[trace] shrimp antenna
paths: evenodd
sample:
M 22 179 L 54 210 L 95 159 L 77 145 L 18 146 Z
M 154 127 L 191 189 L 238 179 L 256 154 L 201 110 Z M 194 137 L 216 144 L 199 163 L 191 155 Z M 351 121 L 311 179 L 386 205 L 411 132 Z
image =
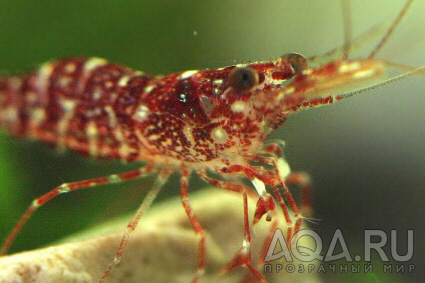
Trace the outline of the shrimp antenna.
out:
M 348 59 L 348 56 L 350 52 L 352 39 L 352 28 L 351 9 L 351 5 L 350 0 L 344 0 L 346 1 L 342 1 L 342 7 L 344 19 L 343 23 L 344 27 L 344 39 L 343 54 L 343 58 L 344 60 Z
M 408 0 L 408 1 L 398 15 L 396 19 L 388 30 L 387 32 L 375 48 L 370 54 L 368 58 L 369 59 L 373 59 L 385 44 L 393 33 L 395 29 L 398 25 L 400 22 L 413 2 L 413 0 Z
M 318 225 L 319 222 L 323 220 L 323 219 L 318 218 L 304 217 L 303 218 L 304 220 L 313 224 Z

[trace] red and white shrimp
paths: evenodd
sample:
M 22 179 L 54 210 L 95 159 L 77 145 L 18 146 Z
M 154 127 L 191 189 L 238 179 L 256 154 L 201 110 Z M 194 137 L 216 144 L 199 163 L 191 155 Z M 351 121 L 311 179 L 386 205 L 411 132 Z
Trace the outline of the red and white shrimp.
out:
M 254 225 L 265 215 L 269 221 L 275 212 L 275 201 L 279 204 L 288 225 L 288 239 L 300 228 L 303 217 L 287 187 L 287 183 L 299 183 L 305 188 L 303 205 L 308 212 L 310 184 L 306 176 L 291 172 L 282 154 L 282 146 L 278 143 L 264 143 L 265 138 L 284 123 L 288 116 L 300 110 L 333 103 L 337 101 L 422 71 L 423 67 L 373 86 L 347 92 L 341 90 L 357 83 L 372 80 L 383 75 L 387 63 L 373 58 L 380 49 L 380 44 L 367 59 L 350 60 L 348 47 L 344 49 L 343 56 L 323 64 L 315 64 L 315 58 L 306 59 L 301 55 L 294 53 L 284 55 L 276 59 L 242 64 L 211 70 L 180 72 L 165 76 L 152 76 L 97 58 L 71 58 L 51 61 L 34 71 L 21 76 L 0 78 L 0 127 L 17 137 L 37 139 L 59 148 L 65 148 L 86 156 L 105 159 L 118 159 L 126 162 L 143 161 L 147 163 L 145 167 L 125 173 L 63 184 L 34 200 L 6 240 L 0 254 L 5 254 L 20 230 L 35 210 L 60 194 L 104 184 L 116 183 L 157 173 L 158 177 L 133 219 L 128 225 L 114 259 L 101 278 L 102 283 L 113 268 L 121 259 L 127 242 L 139 221 L 171 174 L 176 171 L 181 172 L 181 197 L 183 206 L 195 232 L 199 237 L 198 269 L 193 281 L 198 282 L 204 271 L 206 259 L 205 233 L 190 205 L 187 192 L 189 175 L 196 171 L 202 179 L 217 187 L 241 193 L 244 197 L 245 235 L 242 246 L 225 269 L 229 270 L 236 266 L 246 266 L 258 280 L 265 282 L 264 276 L 251 261 L 251 239 L 247 205 L 247 194 L 252 195 L 251 189 L 234 181 L 242 176 L 250 179 L 259 196 L 254 219 Z M 390 35 L 413 1 L 409 1 L 389 31 Z M 209 176 L 209 171 L 226 177 L 219 180 Z M 389 36 L 385 36 L 381 43 L 385 43 Z M 266 190 L 271 189 L 274 197 Z

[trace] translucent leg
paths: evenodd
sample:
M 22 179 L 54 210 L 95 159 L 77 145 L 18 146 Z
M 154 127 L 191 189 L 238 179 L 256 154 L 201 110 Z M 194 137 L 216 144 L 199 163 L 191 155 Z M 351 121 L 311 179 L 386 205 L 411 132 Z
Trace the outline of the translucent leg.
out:
M 158 194 L 160 190 L 166 182 L 171 172 L 167 172 L 164 168 L 159 174 L 153 186 L 150 190 L 137 211 L 130 222 L 127 226 L 124 234 L 122 238 L 119 246 L 115 255 L 113 262 L 110 263 L 104 272 L 98 283 L 103 283 L 106 279 L 113 268 L 121 261 L 125 248 L 130 237 L 136 228 L 141 218 L 149 208 Z
M 96 186 L 109 184 L 116 183 L 120 183 L 132 179 L 143 177 L 156 170 L 150 165 L 139 169 L 120 174 L 113 174 L 108 176 L 67 183 L 60 185 L 44 195 L 34 200 L 27 210 L 15 226 L 4 242 L 0 251 L 0 255 L 6 254 L 8 249 L 9 249 L 17 235 L 33 213 L 40 207 L 60 194 L 67 193 L 75 190 L 89 188 Z

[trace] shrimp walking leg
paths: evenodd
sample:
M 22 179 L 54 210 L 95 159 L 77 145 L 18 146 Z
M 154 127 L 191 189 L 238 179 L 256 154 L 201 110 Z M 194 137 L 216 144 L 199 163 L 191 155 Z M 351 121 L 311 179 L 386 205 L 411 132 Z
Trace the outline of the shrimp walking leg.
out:
M 127 172 L 119 174 L 113 174 L 108 176 L 90 179 L 67 183 L 65 183 L 55 188 L 42 196 L 38 198 L 34 199 L 32 203 L 27 210 L 20 219 L 6 239 L 0 251 L 0 255 L 6 254 L 11 245 L 18 234 L 21 230 L 24 225 L 35 211 L 41 206 L 45 204 L 49 201 L 61 194 L 80 189 L 84 189 L 106 184 L 119 183 L 132 179 L 140 178 L 148 175 L 155 170 L 151 165 L 149 165 L 142 168 Z
M 237 266 L 246 266 L 249 270 L 252 275 L 256 277 L 259 281 L 263 282 L 267 282 L 264 277 L 261 273 L 251 262 L 251 236 L 248 213 L 248 205 L 247 200 L 249 191 L 244 186 L 237 184 L 229 183 L 225 181 L 218 180 L 208 177 L 205 171 L 201 170 L 197 170 L 198 173 L 202 179 L 215 186 L 223 189 L 237 192 L 243 194 L 244 208 L 244 238 L 242 246 L 236 253 L 233 258 L 221 272 L 228 272 L 233 268 Z
M 312 196 L 313 190 L 310 177 L 307 173 L 303 172 L 291 172 L 289 176 L 285 180 L 288 185 L 292 185 L 291 184 L 299 186 L 301 190 L 300 206 L 300 210 L 302 215 L 302 217 L 310 217 L 312 214 Z
M 205 242 L 206 238 L 205 236 L 205 232 L 197 217 L 194 215 L 193 210 L 189 202 L 188 195 L 188 188 L 190 171 L 184 166 L 182 166 L 181 171 L 181 200 L 186 213 L 189 219 L 193 229 L 199 238 L 198 263 L 197 269 L 197 273 L 192 281 L 193 283 L 198 282 L 204 273 L 205 264 L 206 260 L 205 247 Z
M 133 233 L 145 212 L 149 209 L 159 192 L 168 179 L 168 178 L 171 173 L 166 170 L 167 169 L 162 169 L 157 178 L 154 184 L 143 201 L 136 213 L 131 220 L 127 226 L 116 253 L 113 262 L 109 264 L 107 268 L 104 272 L 102 277 L 99 281 L 99 283 L 105 282 L 106 279 L 111 271 L 121 260 L 127 244 L 131 234 Z

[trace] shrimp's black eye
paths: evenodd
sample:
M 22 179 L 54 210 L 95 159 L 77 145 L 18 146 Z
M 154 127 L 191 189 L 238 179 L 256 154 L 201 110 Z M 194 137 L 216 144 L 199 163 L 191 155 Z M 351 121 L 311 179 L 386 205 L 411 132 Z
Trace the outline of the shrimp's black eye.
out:
M 300 73 L 308 68 L 307 61 L 305 57 L 300 54 L 296 53 L 291 53 L 281 56 L 281 57 L 283 60 L 289 62 L 292 66 L 296 73 Z
M 229 84 L 231 87 L 237 91 L 244 92 L 242 91 L 247 91 L 251 89 L 256 85 L 257 85 L 259 80 L 257 72 L 256 72 L 252 69 L 248 67 L 235 67 L 229 74 L 228 78 Z

